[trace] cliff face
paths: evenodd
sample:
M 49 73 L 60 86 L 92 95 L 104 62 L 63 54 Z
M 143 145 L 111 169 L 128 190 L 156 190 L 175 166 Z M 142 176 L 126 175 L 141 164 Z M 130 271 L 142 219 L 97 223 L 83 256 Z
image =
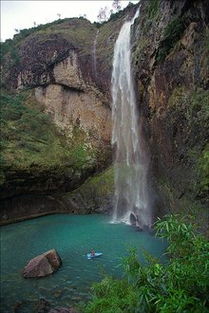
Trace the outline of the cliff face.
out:
M 30 30 L 23 30 L 11 40 L 3 44 L 2 83 L 4 89 L 2 102 L 4 115 L 2 124 L 3 144 L 1 182 L 1 193 L 2 205 L 1 216 L 5 221 L 32 215 L 41 214 L 51 211 L 60 211 L 77 212 L 81 205 L 65 201 L 59 194 L 72 191 L 77 188 L 92 174 L 105 168 L 111 161 L 111 115 L 110 104 L 111 100 L 110 85 L 112 60 L 114 44 L 121 26 L 126 18 L 134 14 L 135 8 L 131 6 L 103 25 L 92 24 L 84 18 L 59 20 L 53 23 L 39 26 Z
M 133 63 L 139 107 L 144 117 L 144 132 L 150 148 L 152 162 L 151 166 L 152 176 L 155 180 L 155 185 L 164 203 L 164 210 L 181 211 L 186 206 L 192 213 L 196 208 L 194 200 L 200 200 L 199 207 L 208 205 L 209 175 L 208 169 L 209 107 L 209 15 L 209 1 L 175 1 L 153 0 L 151 1 L 142 1 L 140 18 L 135 24 L 133 32 Z M 160 206 L 162 211 L 162 202 Z
M 6 94 L 4 99 L 3 166 L 1 195 L 3 208 L 1 214 L 5 219 L 40 214 L 53 211 L 83 212 L 81 206 L 86 213 L 101 207 L 110 209 L 113 181 L 113 171 L 109 170 L 108 175 L 100 176 L 81 185 L 92 174 L 106 167 L 111 161 L 110 137 L 111 133 L 111 75 L 114 44 L 124 20 L 134 14 L 136 7 L 131 6 L 99 27 L 82 18 L 61 20 L 29 30 L 21 31 L 14 39 L 4 44 L 3 65 L 3 87 L 12 91 L 11 95 Z M 143 133 L 151 154 L 150 176 L 149 180 L 159 197 L 153 196 L 157 214 L 163 214 L 169 210 L 176 211 L 188 208 L 193 211 L 208 204 L 209 172 L 209 147 L 208 143 L 209 131 L 209 27 L 209 5 L 207 0 L 193 1 L 141 0 L 140 17 L 136 20 L 132 30 L 132 60 L 137 96 L 137 100 L 143 126 Z M 69 192 L 65 197 L 59 193 Z M 104 188 L 101 187 L 105 180 Z M 109 184 L 111 188 L 105 187 Z

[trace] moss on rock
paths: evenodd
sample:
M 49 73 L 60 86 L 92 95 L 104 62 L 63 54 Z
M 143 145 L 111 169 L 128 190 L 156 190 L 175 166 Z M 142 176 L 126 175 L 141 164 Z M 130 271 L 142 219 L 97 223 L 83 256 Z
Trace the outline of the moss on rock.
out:
M 57 186 L 62 186 L 67 179 L 69 188 L 72 188 L 72 181 L 76 181 L 76 187 L 79 179 L 82 182 L 87 172 L 92 172 L 97 168 L 98 156 L 96 148 L 92 147 L 87 140 L 88 136 L 83 130 L 78 127 L 74 127 L 71 138 L 68 138 L 65 134 L 61 133 L 48 115 L 44 113 L 42 107 L 38 105 L 33 95 L 33 91 L 24 91 L 20 93 L 9 93 L 3 90 L 2 94 L 1 109 L 1 170 L 0 181 L 2 188 L 1 196 L 5 197 L 8 192 L 12 195 L 33 191 L 56 190 L 56 176 L 57 178 Z
M 114 172 L 113 167 L 109 167 L 109 168 L 102 172 L 86 180 L 85 183 L 75 190 L 63 196 L 62 201 L 67 202 L 71 203 L 70 204 L 74 209 L 74 213 L 83 213 L 102 212 L 109 213 L 112 209 L 112 201 L 114 186 Z

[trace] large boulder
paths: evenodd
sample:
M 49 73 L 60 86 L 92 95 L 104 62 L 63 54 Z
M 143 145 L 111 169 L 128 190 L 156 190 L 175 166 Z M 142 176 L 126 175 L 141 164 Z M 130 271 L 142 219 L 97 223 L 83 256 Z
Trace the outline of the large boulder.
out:
M 42 277 L 47 276 L 51 274 L 57 270 L 60 267 L 61 263 L 61 259 L 55 249 L 52 249 L 30 260 L 29 262 L 26 266 L 23 271 L 23 277 L 28 278 Z

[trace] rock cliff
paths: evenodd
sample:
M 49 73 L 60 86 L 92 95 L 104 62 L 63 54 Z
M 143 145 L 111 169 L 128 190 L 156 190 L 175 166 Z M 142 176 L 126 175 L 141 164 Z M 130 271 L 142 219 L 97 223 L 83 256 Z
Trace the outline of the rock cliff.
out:
M 106 210 L 111 204 L 113 180 L 111 169 L 92 179 L 88 178 L 111 163 L 110 137 L 111 133 L 111 73 L 114 44 L 121 26 L 125 19 L 133 15 L 137 6 L 130 6 L 101 25 L 92 24 L 84 18 L 59 20 L 53 23 L 39 26 L 30 30 L 24 30 L 3 44 L 3 73 L 2 86 L 7 90 L 4 99 L 4 113 L 12 109 L 13 118 L 6 116 L 4 120 L 2 189 L 1 193 L 3 209 L 1 213 L 5 220 L 56 211 L 84 212 L 90 213 L 102 207 Z M 132 61 L 138 105 L 143 125 L 143 134 L 151 155 L 150 176 L 149 180 L 153 188 L 153 199 L 156 209 L 156 214 L 187 209 L 189 213 L 208 205 L 209 175 L 209 128 L 209 14 L 209 5 L 207 0 L 179 1 L 153 0 L 141 0 L 140 14 L 132 29 Z M 17 117 L 16 99 L 22 95 L 24 99 L 20 100 L 24 107 Z M 203 210 L 203 218 L 208 219 L 207 211 Z M 34 117 L 38 124 L 30 125 Z M 45 121 L 46 112 L 49 120 Z M 13 106 L 7 106 L 12 102 Z
M 151 169 L 157 191 L 164 203 L 164 212 L 169 210 L 179 212 L 187 208 L 188 213 L 200 212 L 200 207 L 208 206 L 209 174 L 208 144 L 209 132 L 209 38 L 209 5 L 208 1 L 177 1 L 153 0 L 141 2 L 141 16 L 135 24 L 133 32 L 133 65 L 138 96 L 138 103 L 144 119 L 144 131 L 150 150 L 152 160 Z M 208 213 L 204 209 L 203 218 L 208 220 Z M 160 207 L 162 211 L 162 201 Z
M 3 56 L 2 68 L 3 102 L 3 113 L 2 137 L 3 157 L 1 177 L 1 193 L 2 205 L 1 216 L 5 222 L 24 217 L 43 214 L 56 211 L 78 212 L 79 205 L 71 205 L 60 196 L 61 193 L 69 192 L 79 187 L 92 174 L 106 168 L 111 161 L 111 148 L 110 144 L 111 134 L 111 97 L 110 86 L 112 59 L 114 44 L 121 26 L 125 19 L 134 14 L 135 9 L 132 5 L 111 18 L 109 22 L 101 25 L 93 24 L 83 18 L 66 19 L 27 30 L 23 30 L 11 40 L 7 40 L 2 46 Z M 12 118 L 8 111 L 12 111 Z

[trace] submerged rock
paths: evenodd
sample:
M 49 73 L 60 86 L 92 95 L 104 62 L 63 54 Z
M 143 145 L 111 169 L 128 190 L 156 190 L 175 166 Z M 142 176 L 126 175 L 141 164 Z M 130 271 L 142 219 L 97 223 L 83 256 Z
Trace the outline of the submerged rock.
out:
M 47 313 L 49 311 L 50 307 L 50 303 L 46 300 L 42 298 L 41 298 L 38 303 L 37 306 L 37 308 L 36 312 L 39 313 Z
M 26 266 L 23 271 L 23 277 L 27 278 L 42 277 L 47 276 L 51 274 L 57 270 L 60 267 L 61 263 L 61 259 L 55 249 L 52 249 L 30 260 L 28 264 Z

